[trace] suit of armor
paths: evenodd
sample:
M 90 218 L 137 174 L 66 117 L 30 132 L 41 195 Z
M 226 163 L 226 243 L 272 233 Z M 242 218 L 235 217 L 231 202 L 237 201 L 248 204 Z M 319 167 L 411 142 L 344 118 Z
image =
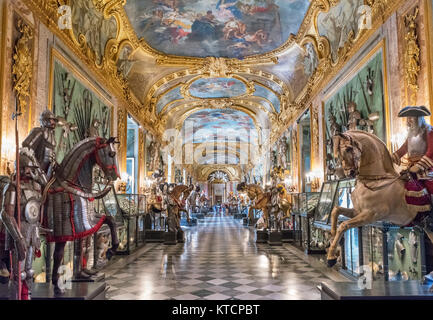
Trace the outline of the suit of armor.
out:
M 394 153 L 394 157 L 401 158 L 406 154 L 408 155 L 409 167 L 413 165 L 424 171 L 429 171 L 433 169 L 433 129 L 430 125 L 426 125 L 425 129 L 420 131 L 419 135 L 408 137 L 402 147 Z
M 47 176 L 47 180 L 51 178 L 53 169 L 53 163 L 55 163 L 55 147 L 56 149 L 55 133 L 54 131 L 57 120 L 54 116 L 51 111 L 47 110 L 41 114 L 40 121 L 42 127 L 33 128 L 30 133 L 25 139 L 22 144 L 22 146 L 33 150 L 37 161 L 40 165 L 40 167 Z
M 16 250 L 16 254 L 12 254 L 12 266 L 14 273 L 14 281 L 18 282 L 18 276 L 20 276 L 22 281 L 22 288 L 21 299 L 26 300 L 30 298 L 34 272 L 32 266 L 34 254 L 40 254 L 40 218 L 42 194 L 42 187 L 36 174 L 34 173 L 40 172 L 37 162 L 31 150 L 23 148 L 20 153 L 20 167 L 21 171 L 20 192 L 20 212 L 17 212 L 16 200 L 17 198 L 16 185 L 10 181 L 6 181 L 7 177 L 3 177 L 3 201 L 0 215 L 4 230 L 6 234 L 5 239 L 5 250 Z M 20 229 L 18 227 L 18 215 L 20 215 L 21 223 Z M 18 269 L 18 261 L 23 261 Z

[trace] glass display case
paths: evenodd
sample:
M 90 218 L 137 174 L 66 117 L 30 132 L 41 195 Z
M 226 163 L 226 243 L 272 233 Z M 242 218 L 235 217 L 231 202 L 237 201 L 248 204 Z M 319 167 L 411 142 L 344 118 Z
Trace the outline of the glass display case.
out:
M 139 246 L 145 242 L 144 225 L 143 220 L 146 213 L 146 198 L 144 195 L 136 194 L 117 194 L 117 198 L 119 206 L 125 221 L 126 233 L 127 241 L 126 250 L 128 253 L 135 249 Z
M 363 255 L 363 265 L 368 265 L 372 272 L 373 280 L 385 280 L 384 259 L 384 238 L 387 234 L 382 231 L 382 228 L 374 226 L 366 226 L 362 228 L 362 248 L 361 248 Z
M 336 193 L 339 181 L 327 181 L 322 184 L 322 187 L 318 204 L 314 213 L 314 221 L 317 223 L 321 223 L 327 225 L 330 221 L 330 215 L 333 208 L 335 204 Z
M 427 272 L 425 244 L 425 236 L 424 232 L 416 228 L 408 227 L 403 228 L 389 224 L 383 223 L 378 223 L 373 226 L 363 227 L 363 250 L 364 264 L 368 265 L 372 271 L 374 280 L 400 281 L 415 280 L 421 280 Z
M 359 266 L 363 265 L 362 260 L 362 253 L 360 244 L 362 235 L 361 234 L 361 228 L 353 228 L 348 230 L 344 233 L 343 242 L 344 240 L 343 247 L 344 249 L 342 253 L 343 255 L 342 260 L 342 264 L 343 270 L 352 276 L 357 277 L 359 276 Z
M 388 277 L 389 281 L 421 280 L 426 273 L 424 239 L 424 233 L 415 228 L 406 228 L 390 227 L 386 234 L 387 242 L 388 266 Z
M 312 254 L 314 253 L 322 253 L 321 251 L 317 252 L 315 248 L 312 247 L 312 234 L 313 214 L 318 204 L 320 196 L 320 192 L 309 192 L 305 193 L 299 194 L 299 217 L 298 221 L 301 235 L 302 238 L 301 243 L 302 248 L 308 253 Z

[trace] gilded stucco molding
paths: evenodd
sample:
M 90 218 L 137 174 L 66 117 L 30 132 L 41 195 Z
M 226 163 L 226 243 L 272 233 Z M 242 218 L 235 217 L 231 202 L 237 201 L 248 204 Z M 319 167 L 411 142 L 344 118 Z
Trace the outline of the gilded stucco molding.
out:
M 18 110 L 22 113 L 26 113 L 29 102 L 29 99 L 31 86 L 33 71 L 33 55 L 30 41 L 33 39 L 34 33 L 30 26 L 25 23 L 23 19 L 19 18 L 17 21 L 17 29 L 21 34 L 17 41 L 14 49 L 12 70 L 13 78 L 13 88 L 17 98 Z
M 130 90 L 126 79 L 116 74 L 115 66 L 122 46 L 127 43 L 131 45 L 133 49 L 137 48 L 138 44 L 131 41 L 122 22 L 122 7 L 125 1 L 99 1 L 93 0 L 96 5 L 96 9 L 104 13 L 104 17 L 107 18 L 114 16 L 117 22 L 117 35 L 115 39 L 111 39 L 107 42 L 101 63 L 92 58 L 95 56 L 88 50 L 88 45 L 81 39 L 76 39 L 71 29 L 67 29 L 61 30 L 58 25 L 59 18 L 62 13 L 59 7 L 63 5 L 67 5 L 72 0 L 22 0 L 46 26 L 67 45 L 74 54 L 87 65 L 94 75 L 96 80 L 110 89 L 119 100 L 119 105 L 125 107 L 130 114 L 144 127 L 160 138 L 155 128 L 156 117 L 146 108 L 142 105 Z
M 418 79 L 419 73 L 421 69 L 420 60 L 420 53 L 421 51 L 418 43 L 417 22 L 416 22 L 419 12 L 419 7 L 417 6 L 414 10 L 413 14 L 410 13 L 404 16 L 404 21 L 406 29 L 405 40 L 405 48 L 404 57 L 406 90 L 407 90 L 406 97 L 407 95 L 408 103 L 412 105 L 416 104 L 417 97 L 417 93 L 419 89 L 418 83 Z
M 118 152 L 119 152 L 120 157 L 121 161 L 121 165 L 122 171 L 126 171 L 126 155 L 127 149 L 126 151 L 127 139 L 127 111 L 123 108 L 119 107 L 117 113 L 117 133 L 118 139 L 120 143 Z
M 288 114 L 281 115 L 280 118 L 285 120 L 285 125 L 280 129 L 281 133 L 291 126 L 308 107 L 312 100 L 319 92 L 324 85 L 336 76 L 345 65 L 362 47 L 378 29 L 405 0 L 397 0 L 393 1 L 389 0 L 367 0 L 372 9 L 372 28 L 363 30 L 357 35 L 351 34 L 343 47 L 339 49 L 338 59 L 335 63 L 331 57 L 330 47 L 328 39 L 318 36 L 317 21 L 317 16 L 315 19 L 315 29 L 318 53 L 320 58 L 318 68 L 308 82 L 301 94 L 296 98 L 295 102 L 289 103 L 286 109 Z M 325 1 L 329 3 L 323 11 L 326 12 L 333 6 L 337 5 L 340 1 Z

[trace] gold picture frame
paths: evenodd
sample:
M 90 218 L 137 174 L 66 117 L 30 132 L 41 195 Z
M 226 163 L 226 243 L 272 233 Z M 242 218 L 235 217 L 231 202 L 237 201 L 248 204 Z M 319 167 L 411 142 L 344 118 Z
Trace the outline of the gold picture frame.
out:
M 387 61 L 386 38 L 382 38 L 370 51 L 357 62 L 355 66 L 344 74 L 338 81 L 334 88 L 327 93 L 322 99 L 322 130 L 318 129 L 322 136 L 323 150 L 323 168 L 325 175 L 325 181 L 327 181 L 326 172 L 326 131 L 325 106 L 326 102 L 351 80 L 369 61 L 375 55 L 382 49 L 383 84 L 384 110 L 385 119 L 384 120 L 386 139 L 386 145 L 389 150 L 391 147 L 391 131 L 390 124 L 391 126 L 388 93 L 388 76 L 387 72 L 388 70 Z

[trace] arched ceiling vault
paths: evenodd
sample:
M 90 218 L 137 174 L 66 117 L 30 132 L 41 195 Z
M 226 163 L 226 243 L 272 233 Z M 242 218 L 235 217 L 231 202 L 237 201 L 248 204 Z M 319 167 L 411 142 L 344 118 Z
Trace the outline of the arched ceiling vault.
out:
M 127 108 L 162 137 L 164 130 L 171 128 L 179 128 L 186 118 L 206 110 L 210 113 L 217 109 L 245 112 L 256 128 L 272 129 L 272 134 L 276 135 L 287 119 L 304 107 L 302 102 L 307 99 L 310 91 L 304 88 L 312 85 L 320 61 L 329 58 L 329 42 L 317 33 L 317 16 L 339 3 L 339 0 L 126 0 L 63 0 L 59 1 L 72 7 L 72 30 L 64 32 L 63 38 L 70 38 L 81 55 L 94 62 L 93 69 L 97 70 L 118 88 L 122 96 L 129 104 Z M 93 19 L 99 23 L 101 30 L 86 29 L 85 19 Z

